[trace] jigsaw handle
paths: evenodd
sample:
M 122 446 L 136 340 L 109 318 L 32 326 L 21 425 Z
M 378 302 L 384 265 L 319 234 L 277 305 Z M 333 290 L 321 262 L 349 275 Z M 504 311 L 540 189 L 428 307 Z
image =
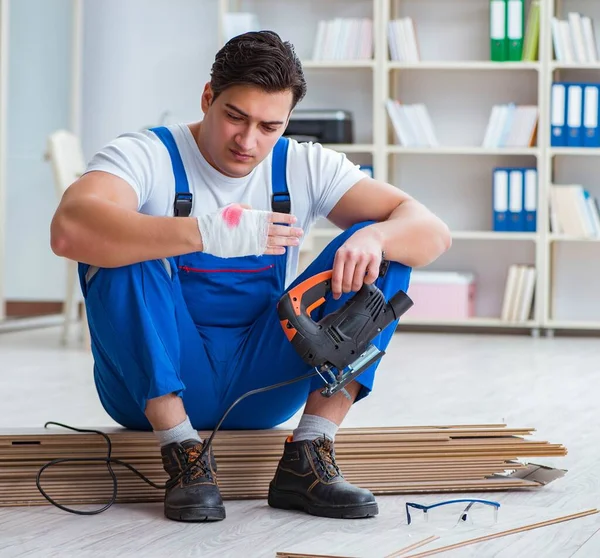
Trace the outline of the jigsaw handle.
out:
M 313 310 L 325 302 L 325 297 L 331 290 L 331 284 L 332 270 L 327 270 L 307 279 L 293 288 L 283 296 L 278 305 L 280 317 L 283 316 L 284 318 L 303 315 L 309 317 Z

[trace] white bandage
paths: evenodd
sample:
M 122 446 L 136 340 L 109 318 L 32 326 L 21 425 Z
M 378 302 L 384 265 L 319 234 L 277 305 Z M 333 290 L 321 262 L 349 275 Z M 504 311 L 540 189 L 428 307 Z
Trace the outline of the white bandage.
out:
M 202 238 L 203 252 L 219 257 L 226 258 L 253 255 L 261 255 L 265 253 L 267 246 L 270 213 L 266 211 L 242 208 L 239 204 L 230 204 L 212 213 L 197 218 L 199 230 Z

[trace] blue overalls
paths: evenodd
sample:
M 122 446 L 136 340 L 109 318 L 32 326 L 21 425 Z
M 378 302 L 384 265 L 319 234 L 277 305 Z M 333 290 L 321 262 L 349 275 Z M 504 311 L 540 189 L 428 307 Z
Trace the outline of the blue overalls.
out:
M 102 405 L 116 422 L 130 429 L 151 430 L 151 426 L 144 414 L 147 400 L 172 392 L 180 395 L 193 427 L 199 430 L 211 430 L 232 402 L 248 391 L 297 377 L 310 371 L 285 336 L 277 315 L 276 304 L 284 292 L 287 255 L 273 255 L 221 258 L 199 252 L 162 260 L 154 260 L 116 268 L 93 268 L 86 264 L 79 264 L 79 278 L 85 301 L 92 343 L 95 383 Z M 304 405 L 309 393 L 323 387 L 323 381 L 317 377 L 246 398 L 235 406 L 222 425 L 222 429 L 261 429 L 274 427 L 290 418 Z M 289 198 L 286 179 L 287 139 L 281 138 L 274 148 L 272 170 L 274 211 L 280 210 Z M 353 232 L 370 223 L 360 223 L 337 236 L 289 288 L 317 273 L 331 269 L 336 251 Z M 175 142 L 168 128 L 153 129 L 168 149 L 173 165 L 176 192 L 184 199 L 189 192 L 187 177 Z M 385 276 L 376 282 L 387 300 L 400 289 L 407 290 L 411 268 L 392 262 Z M 344 304 L 349 294 L 336 301 L 330 296 L 311 316 L 317 320 Z M 372 390 L 376 363 L 358 377 L 361 388 L 357 401 Z M 396 327 L 393 322 L 373 342 L 384 351 Z

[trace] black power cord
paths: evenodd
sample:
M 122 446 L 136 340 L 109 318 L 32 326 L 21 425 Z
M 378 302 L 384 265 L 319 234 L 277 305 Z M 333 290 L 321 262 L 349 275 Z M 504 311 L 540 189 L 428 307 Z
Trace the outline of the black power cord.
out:
M 195 465 L 197 461 L 201 459 L 211 445 L 216 433 L 231 410 L 241 401 L 249 396 L 281 387 L 313 377 L 320 373 L 317 368 L 315 371 L 284 382 L 248 391 L 231 404 L 219 421 L 207 441 L 203 444 L 203 448 L 198 456 L 192 461 L 176 476 L 161 485 L 153 482 L 131 465 L 119 459 L 112 457 L 112 444 L 109 436 L 99 430 L 89 429 L 81 429 L 51 421 L 47 422 L 44 426 L 55 425 L 82 433 L 96 433 L 102 436 L 107 443 L 107 456 L 103 458 L 93 458 L 81 457 L 53 459 L 40 468 L 36 477 L 36 485 L 41 494 L 53 505 L 67 512 L 79 515 L 95 515 L 103 512 L 115 503 L 117 496 L 117 479 L 111 464 L 120 465 L 127 468 L 152 487 L 161 490 L 167 489 L 177 483 L 181 477 Z M 87 463 L 98 462 L 105 463 L 112 479 L 113 487 L 112 495 L 108 503 L 100 509 L 89 511 L 85 511 L 69 508 L 55 501 L 42 489 L 40 481 L 43 472 L 50 466 L 68 462 L 80 462 Z

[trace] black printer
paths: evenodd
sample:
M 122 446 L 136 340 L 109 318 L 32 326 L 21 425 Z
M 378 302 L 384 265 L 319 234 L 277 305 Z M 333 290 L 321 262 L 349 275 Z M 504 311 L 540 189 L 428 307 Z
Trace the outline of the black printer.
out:
M 301 142 L 310 142 L 325 144 L 349 144 L 354 143 L 354 136 L 352 116 L 348 111 L 333 109 L 319 109 L 315 110 L 297 110 L 293 111 L 286 129 L 283 135 Z

